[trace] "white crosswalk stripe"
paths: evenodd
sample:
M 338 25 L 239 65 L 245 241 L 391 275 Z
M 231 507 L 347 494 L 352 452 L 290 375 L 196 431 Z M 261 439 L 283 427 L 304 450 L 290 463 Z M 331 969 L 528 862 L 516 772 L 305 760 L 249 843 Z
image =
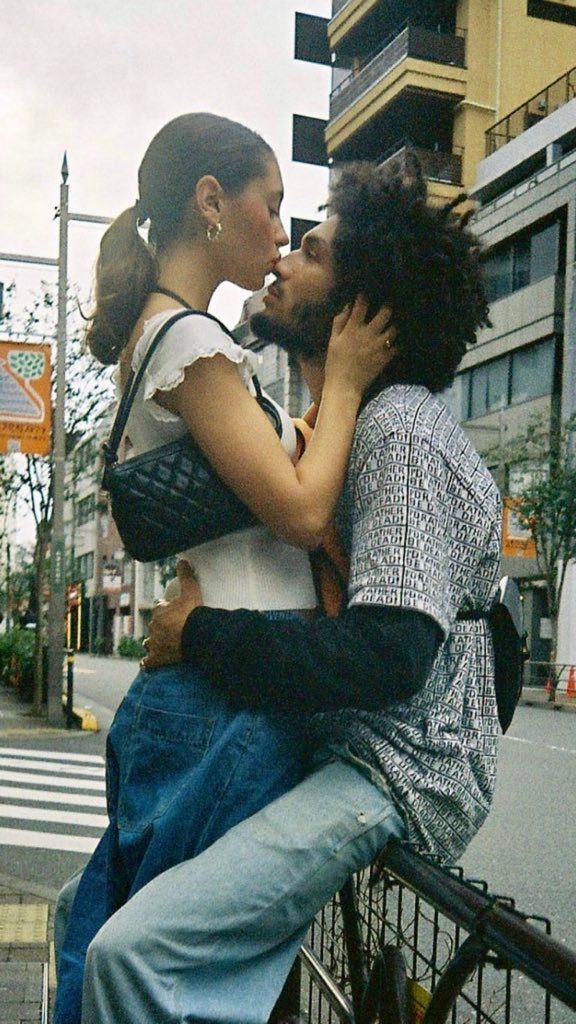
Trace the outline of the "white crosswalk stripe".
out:
M 93 851 L 107 825 L 104 768 L 104 760 L 102 756 L 0 747 L 0 846 L 10 846 L 89 853 Z

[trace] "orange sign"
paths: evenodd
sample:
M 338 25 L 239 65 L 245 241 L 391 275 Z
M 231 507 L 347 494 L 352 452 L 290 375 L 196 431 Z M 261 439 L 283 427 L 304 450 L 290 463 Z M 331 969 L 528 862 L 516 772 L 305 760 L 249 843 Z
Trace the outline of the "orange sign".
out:
M 47 344 L 38 344 L 0 340 L 0 454 L 21 453 L 47 456 L 51 447 L 51 346 Z
M 536 547 L 530 529 L 519 517 L 516 510 L 519 504 L 519 499 L 505 498 L 503 512 L 503 539 L 502 552 L 504 556 L 515 557 L 525 557 L 536 558 Z

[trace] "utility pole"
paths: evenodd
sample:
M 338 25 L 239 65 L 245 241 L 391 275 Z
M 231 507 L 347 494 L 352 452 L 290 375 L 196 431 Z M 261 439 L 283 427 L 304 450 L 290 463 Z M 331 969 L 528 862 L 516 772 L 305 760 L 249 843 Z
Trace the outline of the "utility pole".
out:
M 66 594 L 64 515 L 66 444 L 65 423 L 65 378 L 67 334 L 68 240 L 68 223 L 72 221 L 108 225 L 112 218 L 69 212 L 68 201 L 69 196 L 68 181 L 69 174 L 66 153 L 64 156 L 61 171 L 60 201 L 59 210 L 58 310 L 56 380 L 53 445 L 53 513 L 51 539 L 51 576 L 49 618 L 48 697 L 47 715 L 49 724 L 62 724 L 62 686 L 66 628 L 65 620 Z
M 113 218 L 77 213 L 70 213 L 68 207 L 68 178 L 69 174 L 66 153 L 64 155 L 61 171 L 60 201 L 57 213 L 59 220 L 59 254 L 57 259 L 6 253 L 0 253 L 0 261 L 33 264 L 58 268 L 58 318 L 56 342 L 56 392 L 54 412 L 52 457 L 53 461 L 53 514 L 51 538 L 51 574 L 49 620 L 48 678 L 48 702 L 47 715 L 49 724 L 61 725 L 63 713 L 62 706 L 63 662 L 65 650 L 65 556 L 64 511 L 66 439 L 65 430 L 65 377 L 67 334 L 68 240 L 68 225 L 70 221 L 76 221 L 108 225 Z
M 48 699 L 47 714 L 49 725 L 62 724 L 62 681 L 65 638 L 65 549 L 64 526 L 65 448 L 65 376 L 67 333 L 68 227 L 68 171 L 67 158 L 65 153 L 61 169 L 60 201 L 59 210 L 58 308 L 56 359 L 56 391 L 54 411 L 52 461 L 53 512 L 52 521 L 51 542 L 48 665 Z

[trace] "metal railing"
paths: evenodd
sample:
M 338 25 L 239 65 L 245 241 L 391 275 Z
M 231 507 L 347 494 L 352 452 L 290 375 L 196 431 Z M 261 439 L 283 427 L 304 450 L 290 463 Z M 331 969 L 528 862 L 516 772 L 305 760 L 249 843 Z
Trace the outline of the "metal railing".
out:
M 373 85 L 382 79 L 399 63 L 407 57 L 412 57 L 453 66 L 465 67 L 465 40 L 463 35 L 454 35 L 435 32 L 417 25 L 405 22 L 381 43 L 377 51 L 373 52 L 362 65 L 352 71 L 333 91 L 330 98 L 330 119 L 337 117 Z
M 470 1024 L 548 1024 L 558 1003 L 576 1011 L 576 952 L 550 938 L 550 923 L 542 917 L 530 917 L 517 911 L 511 898 L 490 894 L 484 881 L 465 879 L 460 868 L 442 868 L 403 844 L 391 843 L 376 867 L 349 883 L 316 920 L 307 945 L 301 950 L 299 979 L 292 978 L 292 1010 L 313 1024 L 332 1024 L 338 1020 L 353 1024 L 407 1024 L 416 1021 L 426 1024 Z
M 564 105 L 576 96 L 576 68 L 573 68 L 517 108 L 486 131 L 486 157 L 496 152 L 499 148 L 520 135 L 555 110 Z
M 409 153 L 415 154 L 420 164 L 424 175 L 428 179 L 451 184 L 460 185 L 462 181 L 462 171 L 463 149 L 458 146 L 453 152 L 449 153 L 421 148 L 413 145 L 409 139 L 402 139 L 376 160 L 379 165 L 384 166 L 390 162 L 398 162 L 403 167 Z

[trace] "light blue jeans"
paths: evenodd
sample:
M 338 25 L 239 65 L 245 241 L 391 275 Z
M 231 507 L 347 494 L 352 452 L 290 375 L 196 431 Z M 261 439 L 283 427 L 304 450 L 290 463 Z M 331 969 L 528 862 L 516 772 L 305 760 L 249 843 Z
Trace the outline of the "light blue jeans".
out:
M 390 798 L 352 765 L 335 759 L 318 768 L 295 788 L 232 829 L 203 853 L 163 873 L 140 890 L 104 925 L 88 949 L 83 996 L 82 1024 L 185 1024 L 215 1022 L 222 1024 L 265 1024 L 313 917 L 352 873 L 368 865 L 391 837 L 404 837 L 405 825 Z

